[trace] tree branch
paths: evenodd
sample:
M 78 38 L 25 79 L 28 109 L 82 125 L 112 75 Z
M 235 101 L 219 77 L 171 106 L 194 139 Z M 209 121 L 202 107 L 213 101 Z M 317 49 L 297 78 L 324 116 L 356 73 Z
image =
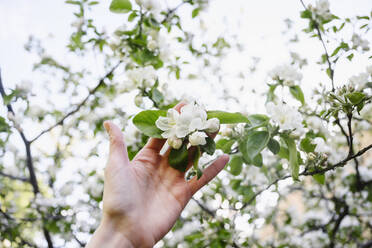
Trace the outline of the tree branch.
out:
M 56 127 L 63 124 L 66 119 L 77 112 L 83 107 L 90 97 L 90 96 L 95 94 L 99 88 L 103 85 L 106 78 L 110 77 L 117 68 L 122 62 L 123 61 L 119 61 L 113 68 L 100 79 L 98 83 L 93 89 L 89 90 L 88 94 L 80 103 L 76 105 L 74 109 L 69 112 L 63 117 L 53 125 L 39 133 L 37 136 L 30 140 L 30 144 L 42 136 L 43 134 L 47 133 Z
M 314 24 L 314 28 L 316 29 L 319 39 L 321 42 L 325 52 L 326 59 L 328 66 L 330 77 L 332 85 L 332 92 L 336 91 L 335 90 L 334 85 L 334 71 L 332 67 L 332 65 L 330 61 L 330 57 L 326 46 L 321 33 L 318 22 L 311 17 L 311 21 L 312 20 Z M 300 0 L 301 3 L 305 10 L 309 10 L 308 9 L 304 3 L 303 0 Z
M 362 149 L 357 153 L 353 155 L 349 156 L 343 160 L 337 163 L 332 165 L 325 168 L 320 169 L 312 171 L 305 171 L 299 174 L 299 176 L 308 176 L 318 174 L 322 174 L 328 171 L 333 170 L 339 167 L 343 167 L 347 162 L 362 155 L 369 150 L 372 149 L 372 144 L 371 144 L 366 147 Z M 242 209 L 246 208 L 249 205 L 255 200 L 258 195 L 267 190 L 272 186 L 278 183 L 278 182 L 291 177 L 291 175 L 287 175 L 282 177 L 275 180 L 264 188 L 255 193 L 241 208 Z
M 24 177 L 15 176 L 5 173 L 1 171 L 0 170 L 0 175 L 4 177 L 6 177 L 13 180 L 18 180 L 24 182 L 29 182 L 29 179 Z
M 208 214 L 212 217 L 215 217 L 215 212 L 209 209 L 201 203 L 196 199 L 193 197 L 191 199 L 196 202 L 199 207 Z
M 20 135 L 25 146 L 26 152 L 26 165 L 29 172 L 30 178 L 29 182 L 31 183 L 35 197 L 40 191 L 39 190 L 38 182 L 36 177 L 35 170 L 33 165 L 33 161 L 30 146 L 31 144 L 25 136 L 21 128 L 17 128 L 17 130 Z M 43 223 L 42 229 L 49 248 L 53 248 L 53 244 L 49 233 Z M 3 99 L 3 101 L 6 95 L 3 84 L 1 74 L 1 69 L 0 72 L 0 92 Z M 10 103 L 6 105 L 8 112 L 12 113 L 15 117 L 15 113 Z

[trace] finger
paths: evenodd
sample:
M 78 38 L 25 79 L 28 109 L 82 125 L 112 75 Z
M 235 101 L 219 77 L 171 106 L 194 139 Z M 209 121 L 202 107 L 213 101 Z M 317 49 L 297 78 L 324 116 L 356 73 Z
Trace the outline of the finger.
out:
M 114 124 L 110 121 L 104 121 L 104 126 L 109 135 L 110 140 L 110 144 L 109 159 L 118 159 L 123 162 L 128 163 L 129 163 L 129 160 L 126 146 L 124 142 L 123 135 L 120 129 Z
M 206 168 L 203 172 L 203 174 L 199 180 L 198 180 L 196 176 L 193 178 L 188 182 L 191 189 L 191 193 L 194 194 L 200 189 L 214 178 L 224 167 L 227 163 L 229 159 L 229 155 L 224 154 L 219 158 L 212 164 Z
M 145 148 L 155 150 L 156 152 L 160 152 L 160 151 L 164 145 L 166 141 L 165 139 L 154 138 L 150 138 L 147 143 L 144 147 Z M 180 102 L 173 108 L 176 109 L 179 113 L 181 109 L 187 103 L 183 102 Z

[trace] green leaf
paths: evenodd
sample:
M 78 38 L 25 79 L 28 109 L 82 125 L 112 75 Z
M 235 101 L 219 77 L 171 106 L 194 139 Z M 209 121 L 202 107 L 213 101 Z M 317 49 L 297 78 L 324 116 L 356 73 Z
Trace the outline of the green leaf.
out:
M 218 118 L 220 122 L 220 124 L 225 124 L 244 123 L 250 123 L 250 122 L 247 117 L 242 114 L 237 112 L 235 113 L 226 112 L 222 111 L 207 111 L 208 120 L 209 119 L 214 118 Z
M 356 105 L 363 101 L 365 99 L 366 95 L 364 93 L 358 92 L 354 92 L 352 93 L 346 94 L 346 96 L 350 101 L 352 104 Z
M 8 132 L 10 131 L 10 127 L 7 123 L 4 118 L 0 116 L 0 132 Z
M 331 57 L 335 56 L 340 50 L 341 49 L 345 50 L 346 52 L 349 48 L 349 47 L 347 43 L 343 42 L 341 42 L 341 44 L 335 49 L 331 55 Z
M 300 17 L 301 15 L 301 18 L 307 19 L 311 19 L 312 18 L 312 14 L 310 10 L 304 10 L 303 12 L 302 10 Z
M 316 174 L 312 176 L 314 179 L 316 181 L 320 184 L 324 185 L 325 183 L 325 175 L 323 174 Z
M 216 145 L 213 139 L 209 137 L 207 137 L 206 140 L 206 144 L 201 146 L 201 149 L 205 152 L 210 155 L 213 155 L 216 149 Z
M 305 137 L 307 138 L 302 139 L 300 143 L 300 148 L 304 151 L 308 153 L 310 152 L 314 152 L 315 148 L 316 148 L 316 144 L 312 144 L 311 139 L 309 137 Z
M 292 178 L 296 181 L 298 181 L 299 171 L 299 165 L 298 161 L 297 150 L 296 145 L 293 139 L 287 136 L 282 136 L 282 137 L 287 145 L 288 147 L 289 157 L 289 161 L 291 170 Z
M 278 154 L 280 150 L 280 146 L 279 142 L 274 139 L 271 138 L 268 143 L 268 147 L 270 151 L 274 154 Z
M 229 171 L 232 175 L 237 176 L 241 173 L 242 169 L 243 161 L 242 157 L 237 155 L 233 155 L 229 163 L 230 170 Z
M 247 143 L 244 139 L 244 141 L 240 141 L 238 145 L 239 149 L 239 150 L 241 153 L 243 157 L 244 163 L 249 164 L 251 164 L 251 159 L 248 154 L 247 149 Z
M 194 18 L 199 14 L 200 10 L 200 8 L 195 8 L 192 12 L 192 18 Z
M 247 137 L 247 141 L 246 146 L 248 156 L 252 159 L 256 157 L 266 146 L 269 141 L 270 137 L 269 132 L 265 131 L 254 131 Z
M 254 115 L 249 115 L 248 118 L 250 122 L 252 125 L 253 126 L 259 126 L 266 125 L 269 121 L 269 117 L 265 116 L 267 115 L 257 114 L 252 114 Z
M 258 167 L 262 167 L 263 163 L 263 158 L 261 154 L 261 153 L 259 154 L 255 157 L 253 158 L 252 163 L 253 165 Z
M 112 0 L 112 1 L 109 8 L 111 12 L 118 13 L 126 13 L 132 10 L 132 6 L 129 0 Z
M 168 159 L 168 161 L 171 166 L 172 167 L 182 172 L 186 172 L 187 167 L 188 163 L 188 152 L 186 143 L 185 141 L 179 149 L 171 149 Z
M 167 111 L 163 110 L 145 110 L 136 115 L 133 119 L 133 124 L 143 133 L 147 136 L 157 138 L 162 138 L 161 134 L 162 132 L 161 130 L 156 127 L 155 123 L 157 119 L 161 116 L 166 116 Z
M 291 86 L 290 88 L 290 92 L 294 98 L 301 102 L 301 103 L 303 106 L 305 102 L 304 97 L 304 95 L 300 87 L 296 85 L 297 86 Z
M 352 54 L 348 55 L 347 58 L 349 61 L 353 61 L 352 60 L 354 56 L 353 52 Z
M 220 149 L 221 150 L 225 153 L 230 153 L 231 151 L 231 149 L 232 145 L 236 142 L 233 140 L 225 139 L 221 139 L 217 141 L 216 145 L 216 149 Z

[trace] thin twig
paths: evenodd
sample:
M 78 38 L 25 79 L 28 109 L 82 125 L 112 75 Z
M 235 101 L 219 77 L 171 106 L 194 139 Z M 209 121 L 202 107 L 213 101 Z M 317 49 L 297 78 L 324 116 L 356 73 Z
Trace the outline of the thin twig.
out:
M 15 180 L 26 182 L 29 182 L 29 179 L 28 178 L 16 176 L 5 173 L 1 171 L 0 170 L 0 175 L 4 177 L 6 177 L 10 179 Z
M 372 149 L 372 144 L 370 144 L 370 145 L 362 149 L 357 153 L 353 155 L 349 156 L 343 160 L 337 163 L 332 165 L 325 168 L 320 169 L 312 171 L 305 171 L 299 174 L 299 176 L 309 176 L 317 174 L 321 174 L 331 170 L 333 170 L 339 167 L 343 167 L 347 162 L 362 155 L 369 150 Z M 275 180 L 264 188 L 255 193 L 240 209 L 244 209 L 254 201 L 258 195 L 267 190 L 272 186 L 277 184 L 278 182 L 291 177 L 291 175 L 286 175 L 282 177 Z
M 328 68 L 330 72 L 330 77 L 332 85 L 332 92 L 336 91 L 335 90 L 334 85 L 334 71 L 332 67 L 332 65 L 330 61 L 330 57 L 326 46 L 324 41 L 320 30 L 319 25 L 315 19 L 311 18 L 314 24 L 314 28 L 316 29 L 319 39 L 321 42 L 325 52 L 326 60 L 328 64 Z M 309 10 L 308 9 L 304 3 L 303 0 L 300 0 L 301 3 L 305 9 L 305 10 Z
M 211 217 L 215 217 L 215 212 L 211 210 L 205 206 L 196 199 L 193 197 L 191 199 L 196 202 L 199 207 L 204 211 L 210 215 Z
M 104 84 L 105 79 L 109 77 L 116 69 L 122 62 L 123 61 L 119 61 L 113 68 L 100 79 L 98 83 L 94 88 L 90 90 L 87 96 L 77 105 L 75 107 L 72 111 L 69 112 L 63 117 L 53 125 L 39 133 L 37 136 L 30 140 L 30 144 L 42 136 L 43 134 L 47 133 L 56 127 L 63 124 L 66 119 L 70 116 L 74 114 L 79 111 L 81 107 L 85 105 L 86 101 L 87 102 L 91 95 L 95 94 L 98 89 Z

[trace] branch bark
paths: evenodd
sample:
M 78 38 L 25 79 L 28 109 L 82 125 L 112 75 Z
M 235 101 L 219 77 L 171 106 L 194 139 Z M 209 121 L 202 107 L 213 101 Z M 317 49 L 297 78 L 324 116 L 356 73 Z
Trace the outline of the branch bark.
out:
M 28 140 L 22 130 L 23 129 L 17 128 L 17 130 L 21 137 L 25 147 L 26 151 L 26 166 L 28 170 L 30 176 L 29 180 L 32 186 L 33 192 L 35 196 L 40 192 L 39 189 L 37 178 L 35 172 L 31 151 L 30 145 L 31 145 L 30 141 Z M 44 236 L 48 245 L 48 248 L 54 248 L 53 243 L 49 232 L 46 228 L 43 222 L 43 228 L 42 226 Z M 1 69 L 0 72 L 0 92 L 3 99 L 6 95 L 3 84 L 1 74 Z M 13 114 L 15 117 L 15 113 L 10 103 L 9 102 L 6 106 L 9 112 Z

